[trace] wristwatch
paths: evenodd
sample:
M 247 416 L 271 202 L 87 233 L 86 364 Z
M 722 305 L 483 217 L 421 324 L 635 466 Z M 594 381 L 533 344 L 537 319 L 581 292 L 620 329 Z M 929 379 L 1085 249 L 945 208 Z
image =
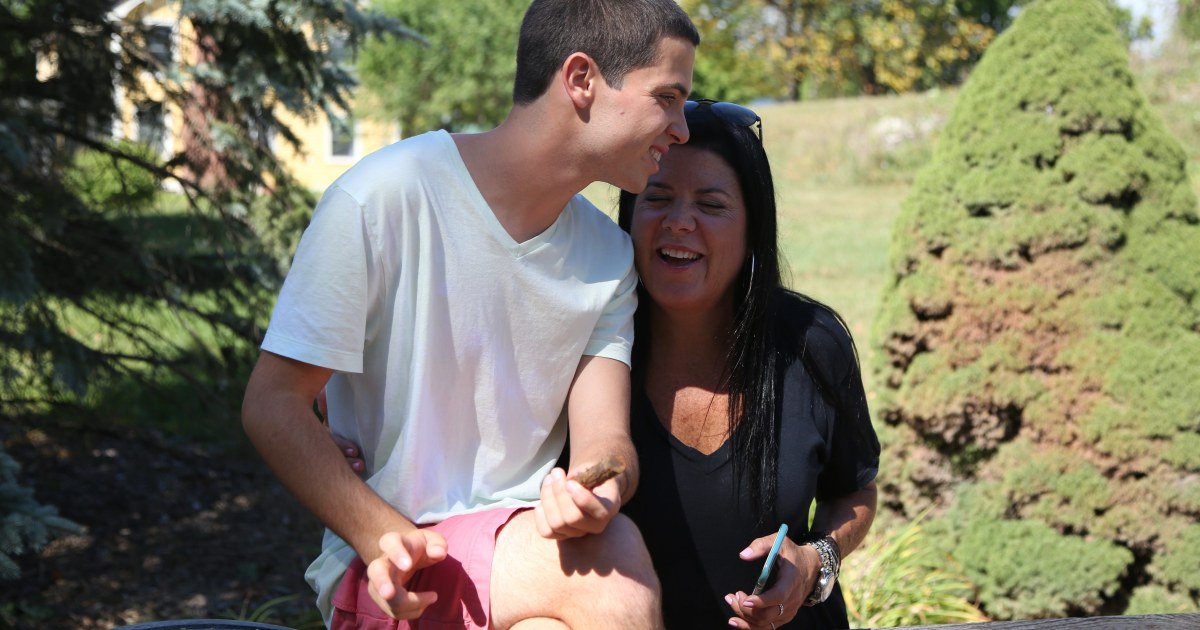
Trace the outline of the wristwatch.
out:
M 830 535 L 820 535 L 816 539 L 805 543 L 817 551 L 821 560 L 821 565 L 813 592 L 809 595 L 804 604 L 806 606 L 811 606 L 825 601 L 831 593 L 839 575 L 841 555 L 840 550 L 836 542 Z

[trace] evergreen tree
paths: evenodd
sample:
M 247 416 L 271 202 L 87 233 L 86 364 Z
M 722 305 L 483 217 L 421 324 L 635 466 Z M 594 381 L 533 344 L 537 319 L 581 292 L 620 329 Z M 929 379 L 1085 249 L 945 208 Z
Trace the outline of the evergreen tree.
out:
M 20 577 L 20 569 L 15 561 L 15 557 L 28 552 L 40 550 L 55 534 L 80 531 L 80 527 L 75 523 L 59 516 L 56 507 L 39 504 L 35 499 L 31 489 L 19 483 L 17 477 L 20 468 L 0 443 L 0 582 Z
M 121 4 L 107 0 L 0 0 L 0 416 L 10 417 L 60 404 L 98 404 L 126 384 L 134 390 L 118 409 L 125 416 L 146 413 L 155 397 L 181 386 L 168 415 L 199 414 L 231 420 L 291 244 L 301 230 L 313 200 L 274 157 L 268 135 L 296 146 L 296 138 L 279 117 L 290 114 L 309 119 L 318 111 L 345 110 L 352 77 L 327 54 L 334 39 L 356 45 L 370 32 L 408 33 L 394 21 L 357 10 L 354 3 L 336 0 L 247 3 L 225 0 L 183 0 L 177 49 L 195 51 L 195 56 L 165 63 L 164 39 L 136 14 L 163 7 L 163 0 Z M 53 533 L 73 527 L 18 483 L 15 462 L 0 449 L 0 579 L 17 576 L 13 556 L 41 547 Z M 170 111 L 182 117 L 185 149 L 175 154 L 113 136 L 126 114 L 124 102 L 147 111 Z M 116 14 L 118 5 L 134 13 Z
M 277 161 L 268 137 L 295 146 L 298 140 L 281 119 L 288 116 L 310 119 L 319 111 L 345 111 L 352 76 L 328 55 L 335 42 L 356 46 L 370 33 L 409 33 L 393 20 L 359 10 L 346 0 L 297 0 L 248 3 L 230 0 L 181 0 L 178 50 L 195 54 L 167 64 L 153 46 L 165 43 L 136 13 L 163 7 L 164 0 L 119 5 L 134 12 L 120 16 L 111 0 L 0 0 L 0 413 L 16 413 L 52 403 L 94 400 L 118 382 L 134 382 L 138 392 L 128 406 L 133 413 L 155 386 L 170 383 L 190 388 L 189 400 L 229 402 L 237 398 L 292 243 L 301 230 L 314 199 Z M 147 111 L 169 111 L 182 118 L 186 149 L 171 155 L 112 138 L 122 123 L 123 101 Z M 163 187 L 182 191 L 177 195 L 160 194 Z
M 930 526 L 980 587 L 984 609 L 999 618 L 1197 610 L 1200 599 L 1200 485 L 1200 360 L 1200 212 L 1187 180 L 1185 156 L 1134 84 L 1123 39 L 1101 0 L 1043 0 L 1026 7 L 1011 27 L 991 45 L 964 88 L 929 165 L 920 172 L 894 228 L 891 258 L 893 272 L 876 325 L 881 427 L 889 467 L 880 474 L 887 502 L 911 516 L 934 504 L 945 510 Z

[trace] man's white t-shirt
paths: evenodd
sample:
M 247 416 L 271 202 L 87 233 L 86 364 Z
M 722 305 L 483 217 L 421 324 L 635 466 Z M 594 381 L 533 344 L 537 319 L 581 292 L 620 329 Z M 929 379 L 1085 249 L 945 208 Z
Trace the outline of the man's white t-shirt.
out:
M 331 431 L 361 444 L 370 487 L 412 521 L 425 524 L 488 508 L 530 505 L 538 499 L 540 484 L 563 450 L 567 427 L 558 421 L 580 357 L 593 355 L 629 362 L 636 283 L 630 240 L 611 219 L 577 195 L 550 228 L 519 244 L 505 231 L 475 185 L 450 134 L 432 132 L 396 143 L 364 158 L 328 188 L 297 248 L 262 346 L 266 351 L 336 371 L 327 387 Z M 306 573 L 323 610 L 355 552 L 327 530 L 322 553 Z

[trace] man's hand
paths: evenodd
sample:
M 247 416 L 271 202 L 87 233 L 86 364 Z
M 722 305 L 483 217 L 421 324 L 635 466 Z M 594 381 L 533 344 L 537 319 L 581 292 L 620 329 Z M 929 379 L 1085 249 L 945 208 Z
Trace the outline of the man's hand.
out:
M 568 395 L 567 412 L 569 425 L 571 474 L 555 467 L 543 481 L 540 492 L 540 502 L 533 512 L 539 535 L 549 539 L 560 540 L 602 532 L 618 513 L 624 501 L 632 496 L 638 479 L 637 454 L 630 439 L 629 426 L 630 379 L 628 366 L 618 360 L 585 355 L 581 360 Z M 621 471 L 589 491 L 575 477 L 602 462 Z
M 441 535 L 433 531 L 417 529 L 405 533 L 391 532 L 382 536 L 379 542 L 380 555 L 367 565 L 368 592 L 373 601 L 386 613 L 395 618 L 404 620 L 419 618 L 428 606 L 437 601 L 436 591 L 414 592 L 406 590 L 405 586 L 415 572 L 445 559 L 447 552 L 446 542 Z
M 573 478 L 569 478 L 561 468 L 555 468 L 544 478 L 541 490 L 541 503 L 533 510 L 538 533 L 547 539 L 562 540 L 601 532 L 620 510 L 621 495 L 616 478 L 610 479 L 590 491 Z

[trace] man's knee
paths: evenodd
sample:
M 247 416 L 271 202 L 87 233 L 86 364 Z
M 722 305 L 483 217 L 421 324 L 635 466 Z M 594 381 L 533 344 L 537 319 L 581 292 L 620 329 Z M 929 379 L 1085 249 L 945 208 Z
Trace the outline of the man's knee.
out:
M 494 627 L 509 628 L 521 620 L 545 618 L 556 619 L 575 629 L 606 628 L 661 628 L 661 597 L 659 583 L 639 530 L 626 516 L 618 515 L 602 533 L 560 541 L 550 541 L 537 534 L 531 518 L 519 514 L 502 532 L 498 542 L 492 584 L 492 609 Z
M 564 570 L 568 573 L 595 571 L 603 574 L 612 571 L 616 571 L 626 575 L 635 576 L 647 573 L 654 577 L 654 569 L 640 532 L 632 520 L 622 514 L 618 514 L 608 525 L 603 533 L 562 541 L 560 545 L 561 556 Z
M 661 594 L 659 581 L 639 530 L 633 522 L 620 513 L 609 524 L 603 533 L 560 542 L 560 558 L 563 570 L 569 577 L 573 574 L 595 574 L 596 580 L 588 580 L 589 598 L 607 600 L 595 602 L 598 610 L 606 610 L 610 613 L 615 609 L 623 609 L 648 618 L 656 618 L 660 614 Z M 619 602 L 621 606 L 607 607 Z

